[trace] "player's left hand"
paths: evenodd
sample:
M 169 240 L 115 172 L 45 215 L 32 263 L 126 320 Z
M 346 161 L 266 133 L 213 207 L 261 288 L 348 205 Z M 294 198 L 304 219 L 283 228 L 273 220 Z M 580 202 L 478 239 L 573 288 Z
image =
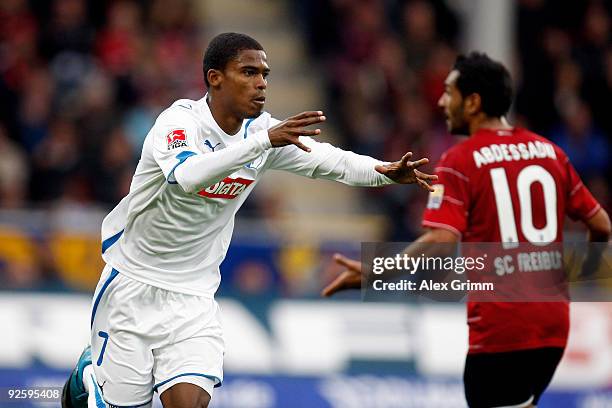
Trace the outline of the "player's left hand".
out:
M 328 297 L 337 292 L 349 289 L 357 289 L 361 288 L 362 278 L 362 266 L 361 262 L 348 258 L 340 254 L 334 254 L 334 261 L 338 264 L 346 268 L 337 278 L 322 290 L 322 296 Z
M 424 173 L 418 170 L 418 168 L 430 162 L 426 157 L 424 158 L 413 162 L 408 160 L 412 157 L 412 152 L 408 152 L 402 157 L 400 161 L 395 162 L 385 165 L 379 165 L 375 167 L 376 171 L 387 176 L 397 183 L 406 184 L 411 184 L 416 183 L 423 188 L 429 191 L 434 191 L 429 182 L 437 180 L 437 176 Z

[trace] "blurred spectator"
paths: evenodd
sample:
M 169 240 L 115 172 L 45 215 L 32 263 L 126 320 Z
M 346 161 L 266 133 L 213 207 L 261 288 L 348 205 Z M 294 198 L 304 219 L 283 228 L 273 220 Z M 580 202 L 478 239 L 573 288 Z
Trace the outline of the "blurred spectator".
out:
M 595 126 L 592 120 L 591 111 L 587 105 L 579 100 L 575 100 L 565 106 L 562 112 L 562 122 L 561 126 L 550 134 L 550 138 L 562 148 L 568 155 L 572 163 L 583 179 L 587 180 L 605 174 L 609 167 L 610 151 L 610 144 L 606 137 Z
M 107 138 L 118 123 L 117 117 L 122 113 L 117 108 L 115 104 L 117 95 L 116 90 L 116 84 L 108 73 L 98 69 L 89 72 L 84 78 L 78 89 L 78 100 L 70 101 L 73 105 L 72 111 L 74 115 L 74 120 L 78 125 L 83 147 L 83 153 L 89 159 L 97 155 L 107 142 Z
M 27 79 L 23 84 L 18 116 L 21 139 L 20 141 L 24 148 L 31 154 L 47 135 L 50 116 L 53 104 L 54 82 L 48 70 L 43 67 L 32 69 Z
M 85 55 L 90 53 L 95 37 L 95 31 L 87 19 L 87 3 L 83 0 L 54 0 L 52 8 L 52 13 L 51 18 L 43 32 L 42 43 L 41 49 L 44 56 L 51 59 L 63 52 L 71 52 Z
M 30 197 L 36 201 L 48 202 L 60 199 L 64 193 L 70 177 L 74 175 L 80 163 L 79 138 L 74 124 L 66 119 L 57 118 L 50 125 L 48 137 L 41 142 L 33 152 L 32 176 L 30 186 Z
M 405 3 L 403 14 L 403 42 L 406 52 L 406 57 L 409 65 L 418 71 L 422 70 L 429 55 L 436 45 L 438 35 L 435 23 L 435 13 L 431 2 L 424 0 L 416 0 Z
M 104 142 L 102 146 L 102 151 L 98 153 L 98 157 L 94 157 L 90 165 L 90 169 L 92 177 L 96 177 L 96 182 L 92 187 L 93 198 L 98 202 L 103 203 L 111 207 L 128 193 L 129 187 L 125 190 L 125 186 L 117 183 L 127 174 L 131 177 L 134 171 L 133 160 L 134 154 L 131 146 L 122 128 L 116 127 L 111 133 Z
M 35 64 L 37 55 L 36 42 L 39 29 L 39 25 L 28 8 L 27 0 L 5 0 L 0 5 L 0 57 L 2 64 L 1 69 L 4 80 L 10 89 L 17 90 L 28 77 L 30 67 Z
M 8 137 L 5 127 L 0 124 L 0 206 L 7 208 L 15 208 L 22 207 L 25 203 L 29 173 L 28 166 L 24 152 L 12 141 Z
M 129 1 L 119 1 L 110 6 L 108 12 L 108 19 L 107 26 L 99 33 L 96 43 L 96 47 L 97 53 L 105 69 L 109 71 L 112 75 L 119 77 L 127 76 L 134 68 L 138 62 L 144 40 L 142 31 L 141 20 L 142 22 L 141 10 L 136 3 Z

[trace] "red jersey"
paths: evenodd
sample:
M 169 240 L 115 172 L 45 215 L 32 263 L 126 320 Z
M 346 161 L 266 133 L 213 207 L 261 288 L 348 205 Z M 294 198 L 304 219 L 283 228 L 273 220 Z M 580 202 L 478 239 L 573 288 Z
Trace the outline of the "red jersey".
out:
M 422 222 L 423 227 L 448 229 L 460 236 L 463 242 L 514 242 L 549 243 L 562 241 L 565 213 L 574 219 L 587 220 L 599 210 L 600 206 L 582 182 L 563 151 L 548 140 L 524 129 L 516 128 L 510 130 L 498 130 L 482 129 L 445 152 L 435 170 L 439 178 L 430 197 Z M 502 302 L 468 302 L 469 353 L 488 352 L 500 352 L 543 347 L 565 347 L 569 328 L 569 304 L 561 302 L 536 303 Z

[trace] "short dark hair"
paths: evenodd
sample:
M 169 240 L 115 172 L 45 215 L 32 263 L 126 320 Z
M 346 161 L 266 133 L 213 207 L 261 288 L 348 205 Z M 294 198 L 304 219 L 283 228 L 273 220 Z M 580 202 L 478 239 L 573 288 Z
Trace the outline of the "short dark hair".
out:
M 204 80 L 208 88 L 209 86 L 207 75 L 208 70 L 212 69 L 223 70 L 229 61 L 237 57 L 239 52 L 243 50 L 264 50 L 259 42 L 247 35 L 239 33 L 228 32 L 217 35 L 211 40 L 206 50 L 203 60 L 203 68 Z
M 488 117 L 500 117 L 505 115 L 509 111 L 513 98 L 512 80 L 508 70 L 500 63 L 493 60 L 484 53 L 472 52 L 466 56 L 461 54 L 457 58 L 453 68 L 460 73 L 456 82 L 456 86 L 463 97 L 467 96 L 474 93 L 479 94 L 481 99 L 482 110 Z

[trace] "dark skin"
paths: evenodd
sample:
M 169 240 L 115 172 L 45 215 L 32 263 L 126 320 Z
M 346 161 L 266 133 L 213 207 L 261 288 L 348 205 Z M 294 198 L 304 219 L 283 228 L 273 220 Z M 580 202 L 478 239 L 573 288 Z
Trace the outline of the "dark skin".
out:
M 210 69 L 206 74 L 209 85 L 208 102 L 214 119 L 223 131 L 231 136 L 238 133 L 245 119 L 258 117 L 263 111 L 267 87 L 267 78 L 270 71 L 265 52 L 258 50 L 243 50 L 238 53 L 237 57 L 229 62 L 223 70 Z M 315 136 L 321 133 L 320 129 L 313 129 L 307 127 L 321 123 L 326 119 L 322 111 L 306 111 L 285 120 L 268 130 L 269 137 L 273 147 L 293 145 L 309 153 L 311 149 L 300 142 L 299 136 Z M 429 183 L 438 177 L 421 172 L 417 168 L 428 163 L 428 159 L 423 159 L 413 162 L 409 160 L 413 154 L 408 152 L 399 161 L 375 167 L 377 171 L 399 183 L 408 184 L 415 183 L 427 190 L 431 189 Z M 207 408 L 212 397 L 201 388 L 193 384 L 185 383 L 178 383 L 162 393 L 160 397 L 164 408 Z
M 198 386 L 188 383 L 177 383 L 161 394 L 160 399 L 164 408 L 207 408 L 210 402 L 211 397 L 208 393 Z

